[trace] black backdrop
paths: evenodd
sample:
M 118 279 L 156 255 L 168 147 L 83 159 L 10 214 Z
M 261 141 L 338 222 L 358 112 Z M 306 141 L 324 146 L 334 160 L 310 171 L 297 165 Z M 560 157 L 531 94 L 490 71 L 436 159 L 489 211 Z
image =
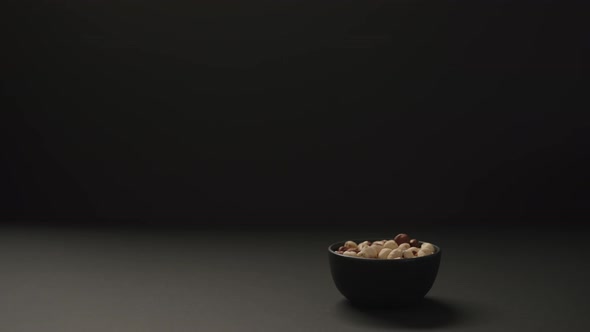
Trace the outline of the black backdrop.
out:
M 410 219 L 416 222 L 488 221 L 507 222 L 573 221 L 588 218 L 588 122 L 583 119 L 588 107 L 584 82 L 588 79 L 590 38 L 581 4 L 552 1 L 307 0 L 203 1 L 33 1 L 3 1 L 2 20 L 2 89 L 1 216 L 3 221 L 143 222 L 299 224 L 376 223 Z

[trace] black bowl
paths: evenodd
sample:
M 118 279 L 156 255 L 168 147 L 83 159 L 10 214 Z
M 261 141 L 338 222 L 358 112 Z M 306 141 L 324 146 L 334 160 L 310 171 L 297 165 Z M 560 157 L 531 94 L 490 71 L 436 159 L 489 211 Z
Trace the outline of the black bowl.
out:
M 329 259 L 332 277 L 336 286 L 340 293 L 354 304 L 365 306 L 389 306 L 406 305 L 418 302 L 424 298 L 431 288 L 436 278 L 441 258 L 441 249 L 435 245 L 435 253 L 431 255 L 407 259 L 389 260 L 360 258 L 341 255 L 335 252 L 345 241 L 332 244 L 329 248 Z M 364 240 L 354 242 L 359 243 Z

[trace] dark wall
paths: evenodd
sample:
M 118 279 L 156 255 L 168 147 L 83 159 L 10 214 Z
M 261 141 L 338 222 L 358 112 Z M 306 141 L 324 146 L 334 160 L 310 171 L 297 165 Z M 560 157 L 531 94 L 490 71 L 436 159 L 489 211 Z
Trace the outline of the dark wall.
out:
M 590 40 L 583 8 L 575 4 L 549 1 L 454 1 L 366 0 L 200 1 L 9 1 L 3 13 L 2 95 L 1 220 L 153 220 L 162 222 L 303 223 L 373 222 L 411 219 L 417 222 L 464 220 L 524 221 L 585 219 L 588 215 L 589 124 L 585 119 Z

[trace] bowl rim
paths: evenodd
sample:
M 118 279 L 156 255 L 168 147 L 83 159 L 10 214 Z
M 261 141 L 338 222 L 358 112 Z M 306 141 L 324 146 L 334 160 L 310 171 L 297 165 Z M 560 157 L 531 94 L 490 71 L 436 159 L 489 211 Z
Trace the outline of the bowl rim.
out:
M 409 259 L 386 259 L 368 258 L 351 256 L 347 256 L 339 254 L 331 249 L 333 247 L 339 244 L 343 244 L 348 241 L 354 241 L 355 243 L 359 243 L 365 241 L 369 241 L 373 242 L 382 240 L 374 240 L 368 239 L 362 240 L 358 240 L 352 239 L 354 240 L 348 240 L 335 242 L 328 246 L 328 252 L 336 256 L 341 257 L 347 259 L 357 259 L 366 261 L 387 262 L 397 262 L 395 263 L 418 261 L 425 259 L 430 259 L 441 254 L 441 248 L 431 242 L 423 241 L 419 241 L 432 244 L 435 248 L 435 252 L 431 255 L 424 256 L 420 257 L 416 257 Z

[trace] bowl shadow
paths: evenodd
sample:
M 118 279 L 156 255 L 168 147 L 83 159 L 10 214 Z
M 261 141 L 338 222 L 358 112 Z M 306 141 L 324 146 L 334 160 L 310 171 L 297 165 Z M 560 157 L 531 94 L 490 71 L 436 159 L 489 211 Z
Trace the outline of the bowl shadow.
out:
M 354 324 L 366 327 L 383 328 L 429 329 L 450 327 L 451 326 L 460 325 L 469 321 L 473 318 L 473 313 L 463 309 L 457 304 L 442 300 L 430 298 L 426 298 L 421 301 L 413 305 L 393 308 L 370 308 L 357 306 L 349 301 L 344 299 L 337 303 L 336 308 L 336 315 Z

